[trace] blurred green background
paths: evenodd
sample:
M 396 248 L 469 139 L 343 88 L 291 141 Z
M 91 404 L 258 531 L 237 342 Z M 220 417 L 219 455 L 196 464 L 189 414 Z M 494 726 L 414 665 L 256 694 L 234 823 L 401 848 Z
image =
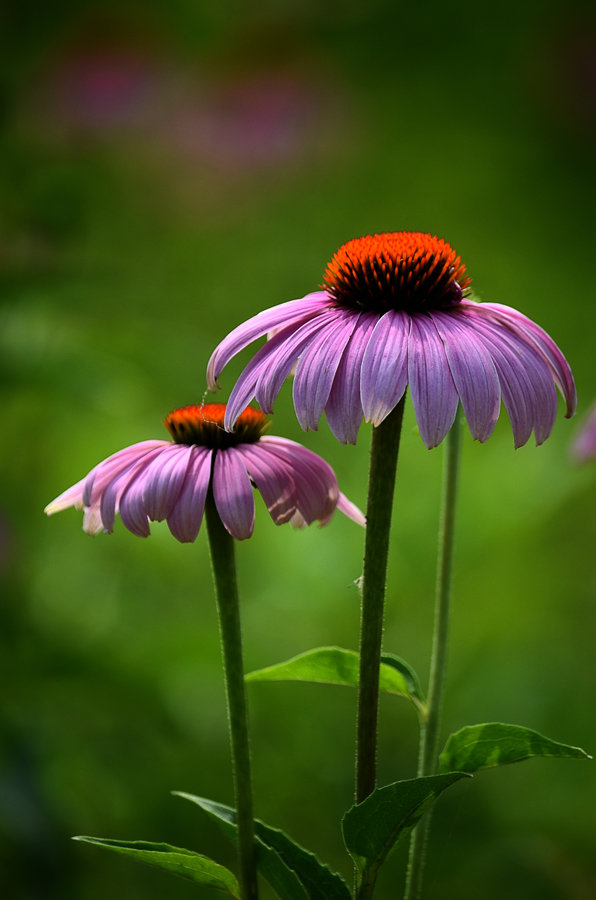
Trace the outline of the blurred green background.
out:
M 0 330 L 3 423 L 0 554 L 5 595 L 0 610 L 0 880 L 12 900 L 84 900 L 203 896 L 191 886 L 70 840 L 72 834 L 168 841 L 234 864 L 230 848 L 197 808 L 169 795 L 174 788 L 232 802 L 219 644 L 205 538 L 180 546 L 161 525 L 143 542 L 117 524 L 114 535 L 87 538 L 74 510 L 46 520 L 43 506 L 112 451 L 142 439 L 167 437 L 160 422 L 169 409 L 201 400 L 207 356 L 231 327 L 260 310 L 317 288 L 329 256 L 348 238 L 382 230 L 425 230 L 445 236 L 465 259 L 478 296 L 518 307 L 550 332 L 573 364 L 581 399 L 577 420 L 559 419 L 547 444 L 515 451 L 505 413 L 487 445 L 464 441 L 445 734 L 469 723 L 498 720 L 530 726 L 556 739 L 596 751 L 594 696 L 596 465 L 576 468 L 569 461 L 569 445 L 596 392 L 593 333 L 596 106 L 596 19 L 591 4 L 505 1 L 497 5 L 289 0 L 256 4 L 70 2 L 15 4 L 2 12 Z M 585 900 L 596 895 L 596 777 L 591 762 L 539 760 L 481 774 L 444 796 L 434 817 L 427 898 Z M 310 685 L 253 685 L 250 690 L 257 813 L 351 877 L 337 822 L 352 799 L 355 695 L 347 689 Z M 320 644 L 357 648 L 362 532 L 339 514 L 325 530 L 275 528 L 260 502 L 254 538 L 237 546 L 248 669 L 264 666 Z M 427 681 L 442 448 L 426 451 L 407 411 L 392 535 L 385 648 L 406 657 Z M 277 403 L 271 432 L 301 441 L 331 461 L 348 496 L 365 506 L 369 429 L 363 426 L 357 447 L 340 447 L 323 421 L 318 433 L 299 432 L 286 385 Z M 417 760 L 414 711 L 394 697 L 382 701 L 380 782 L 413 776 Z M 406 853 L 401 847 L 385 866 L 378 899 L 400 897 Z M 247 353 L 223 375 L 221 399 L 228 393 Z

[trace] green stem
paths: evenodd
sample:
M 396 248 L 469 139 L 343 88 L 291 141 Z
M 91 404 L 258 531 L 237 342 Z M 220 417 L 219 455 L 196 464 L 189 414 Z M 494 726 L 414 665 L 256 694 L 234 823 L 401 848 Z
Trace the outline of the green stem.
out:
M 252 792 L 247 708 L 245 690 L 241 630 L 235 562 L 234 539 L 222 525 L 210 488 L 205 510 L 213 577 L 219 618 L 230 733 L 236 809 L 241 896 L 243 900 L 256 900 L 258 893 L 255 860 Z
M 388 548 L 396 470 L 405 396 L 379 427 L 373 428 L 370 467 L 362 593 L 357 739 L 356 784 L 356 802 L 362 802 L 376 787 L 376 768 L 379 680 Z
M 453 551 L 454 547 L 455 512 L 459 470 L 461 434 L 461 414 L 460 409 L 447 438 L 440 523 L 434 630 L 431 657 L 427 715 L 421 726 L 419 758 L 417 776 L 421 777 L 436 774 L 438 769 L 439 733 L 442 708 L 448 648 Z M 412 834 L 405 898 L 409 900 L 417 900 L 421 892 L 427 839 L 430 823 L 430 813 L 427 814 Z

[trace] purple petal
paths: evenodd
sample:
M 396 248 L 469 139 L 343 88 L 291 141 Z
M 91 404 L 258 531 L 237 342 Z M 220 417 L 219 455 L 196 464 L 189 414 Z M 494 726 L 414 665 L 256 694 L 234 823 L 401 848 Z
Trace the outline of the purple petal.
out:
M 215 503 L 222 522 L 230 534 L 238 540 L 242 540 L 250 537 L 253 531 L 255 510 L 252 485 L 241 455 L 240 456 L 233 447 L 216 452 L 213 476 L 213 491 Z
M 279 525 L 288 522 L 292 517 L 297 507 L 297 499 L 296 488 L 290 467 L 282 460 L 267 451 L 266 445 L 259 441 L 258 443 L 239 445 L 235 450 L 242 458 L 250 477 L 263 497 L 269 512 L 275 524 Z
M 121 494 L 119 502 L 119 511 L 122 522 L 128 530 L 139 537 L 147 537 L 150 533 L 149 523 L 144 498 L 146 478 L 146 471 L 143 471 L 137 478 L 131 481 Z
M 504 328 L 502 323 L 496 324 L 483 313 L 475 311 L 464 313 L 490 353 L 498 373 L 504 403 L 510 419 L 514 435 L 514 444 L 516 449 L 526 443 L 533 428 L 537 444 L 541 444 L 550 434 L 556 417 L 557 399 L 551 371 L 544 359 L 536 351 L 534 345 L 509 328 Z
M 330 429 L 340 442 L 355 444 L 359 428 L 364 414 L 361 400 L 360 387 L 363 357 L 372 332 L 379 319 L 378 313 L 362 313 L 342 357 L 336 373 L 325 410 Z
M 141 460 L 150 451 L 171 446 L 171 442 L 163 440 L 151 440 L 134 444 L 115 453 L 101 462 L 91 470 L 85 480 L 85 487 L 83 495 L 83 502 L 85 506 L 91 506 L 97 503 L 108 484 L 120 474 Z
M 575 414 L 577 405 L 577 397 L 575 383 L 571 369 L 565 357 L 548 333 L 530 319 L 515 309 L 501 304 L 491 303 L 484 303 L 481 307 L 494 311 L 499 319 L 517 332 L 518 336 L 529 340 L 533 343 L 539 354 L 549 366 L 554 380 L 566 402 L 566 417 L 571 417 Z
M 490 353 L 477 337 L 470 322 L 455 312 L 450 313 L 432 312 L 431 317 L 444 344 L 448 364 L 473 437 L 482 442 L 486 441 L 492 433 L 499 415 L 501 395 L 498 375 Z
M 408 339 L 410 328 L 410 316 L 403 312 L 390 310 L 379 319 L 368 342 L 362 363 L 361 382 L 361 397 L 365 420 L 378 426 L 395 407 L 403 395 L 408 382 Z
M 316 430 L 321 415 L 329 397 L 330 390 L 345 347 L 358 321 L 358 314 L 350 311 L 339 310 L 335 315 L 330 315 L 325 326 L 310 342 L 301 355 L 294 380 L 293 389 L 293 401 L 298 421 L 304 430 L 311 429 Z
M 175 538 L 182 542 L 191 542 L 195 540 L 200 529 L 203 517 L 205 503 L 211 475 L 211 463 L 213 451 L 207 448 L 197 446 L 193 446 L 184 482 L 174 507 L 167 517 L 168 527 Z
M 408 349 L 408 370 L 412 399 L 421 436 L 424 443 L 430 449 L 436 446 L 442 441 L 454 422 L 459 399 L 447 359 L 443 343 L 431 319 L 425 315 L 418 314 L 411 318 L 411 330 Z
M 294 480 L 296 492 L 296 508 L 300 516 L 293 516 L 291 521 L 294 526 L 299 522 L 309 524 L 316 520 L 328 519 L 332 514 L 337 504 L 339 493 L 335 474 L 330 466 L 320 457 L 298 443 L 274 436 L 263 436 L 259 442 L 259 447 L 288 466 Z
M 149 464 L 165 450 L 171 446 L 171 442 L 160 442 L 160 446 L 143 454 L 140 458 L 118 474 L 105 487 L 96 501 L 84 505 L 95 506 L 99 503 L 101 517 L 105 530 L 109 532 L 113 530 L 115 514 L 118 510 L 121 495 L 137 478 L 141 476 Z
M 209 361 L 207 369 L 207 382 L 210 389 L 215 390 L 219 376 L 231 358 L 250 343 L 273 329 L 290 324 L 299 324 L 331 305 L 330 297 L 325 291 L 319 291 L 308 294 L 303 298 L 283 303 L 263 311 L 240 325 L 231 332 L 226 337 L 216 348 Z
M 310 319 L 305 323 L 289 326 L 276 333 L 254 356 L 240 375 L 230 395 L 226 408 L 224 423 L 226 430 L 231 431 L 236 420 L 249 402 L 255 395 L 264 412 L 271 412 L 273 401 L 291 370 L 297 358 L 304 348 L 321 329 L 325 327 L 330 314 L 326 310 L 319 315 Z
M 171 444 L 169 448 L 165 449 L 159 457 L 150 464 L 143 477 L 144 485 L 143 493 L 146 512 L 151 521 L 161 521 L 169 515 L 177 500 L 183 485 L 193 448 L 182 444 Z

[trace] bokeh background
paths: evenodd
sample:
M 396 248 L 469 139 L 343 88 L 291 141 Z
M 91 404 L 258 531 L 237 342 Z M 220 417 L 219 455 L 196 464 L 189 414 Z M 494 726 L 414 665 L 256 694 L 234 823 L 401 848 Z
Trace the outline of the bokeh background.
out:
M 114 535 L 88 538 L 74 510 L 46 520 L 43 506 L 108 454 L 138 440 L 166 436 L 160 422 L 169 409 L 202 399 L 209 352 L 231 327 L 264 308 L 317 288 L 329 256 L 347 238 L 382 230 L 427 230 L 449 239 L 466 262 L 478 296 L 519 307 L 551 332 L 574 366 L 581 400 L 577 420 L 558 419 L 549 442 L 515 451 L 505 413 L 486 446 L 465 438 L 445 734 L 466 724 L 497 720 L 527 725 L 565 742 L 596 751 L 594 706 L 596 466 L 572 464 L 569 447 L 596 392 L 594 369 L 594 293 L 596 105 L 596 17 L 591 5 L 577 2 L 427 3 L 285 0 L 248 4 L 59 1 L 46 4 L 11 2 L 2 11 L 0 321 L 3 421 L 0 550 L 4 595 L 0 609 L 0 881 L 11 900 L 82 900 L 212 896 L 187 884 L 71 840 L 73 834 L 168 841 L 234 864 L 229 845 L 199 810 L 169 794 L 174 788 L 232 802 L 222 675 L 205 536 L 181 546 L 159 525 L 145 542 L 117 525 Z M 596 895 L 596 775 L 591 762 L 538 760 L 483 773 L 444 796 L 434 817 L 427 898 L 585 900 Z M 350 879 L 338 822 L 352 798 L 355 696 L 348 688 L 272 684 L 250 687 L 257 814 L 312 849 Z M 328 528 L 297 532 L 273 526 L 261 502 L 253 540 L 237 546 L 248 669 L 257 668 L 323 644 L 357 648 L 362 532 L 339 514 Z M 426 451 L 407 411 L 392 535 L 385 648 L 406 657 L 427 681 L 442 449 Z M 301 434 L 285 387 L 277 403 L 272 432 L 300 440 L 333 463 L 345 493 L 365 506 L 369 429 L 363 427 L 356 447 L 340 447 L 323 420 L 318 433 Z M 380 782 L 413 776 L 416 758 L 416 715 L 405 702 L 382 700 Z M 378 899 L 400 897 L 406 849 L 398 848 L 380 879 Z M 247 354 L 225 371 L 222 400 Z

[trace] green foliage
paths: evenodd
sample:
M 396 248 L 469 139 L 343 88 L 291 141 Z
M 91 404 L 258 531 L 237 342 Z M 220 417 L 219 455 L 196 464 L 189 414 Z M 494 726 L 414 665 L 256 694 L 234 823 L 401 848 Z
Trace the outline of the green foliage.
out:
M 298 845 L 282 832 L 255 819 L 255 830 L 257 849 L 257 866 L 260 873 L 284 900 L 349 900 L 350 893 L 344 881 L 318 860 L 314 854 Z M 229 837 L 234 838 L 236 833 L 236 822 L 234 810 L 227 806 L 183 792 L 175 792 L 176 796 L 183 797 L 198 805 L 221 824 Z
M 536 757 L 550 757 L 591 758 L 583 749 L 554 741 L 531 729 L 520 726 L 501 723 L 486 723 L 465 727 L 450 736 L 440 757 L 440 772 L 459 771 L 471 773 L 483 768 L 505 765 Z
M 359 656 L 357 652 L 336 647 L 320 647 L 303 653 L 281 663 L 248 673 L 245 677 L 247 682 L 276 681 L 293 681 L 321 683 L 357 687 L 359 678 Z M 413 669 L 404 661 L 395 655 L 386 653 L 382 657 L 380 672 L 380 689 L 409 699 L 420 709 L 425 706 L 418 678 Z
M 203 855 L 181 848 L 173 847 L 164 843 L 154 843 L 142 841 L 124 841 L 98 838 L 86 836 L 76 836 L 75 840 L 99 846 L 117 852 L 144 864 L 178 876 L 195 883 L 222 891 L 239 900 L 240 895 L 238 882 L 232 872 Z
M 446 774 L 399 781 L 376 790 L 363 802 L 354 806 L 345 814 L 342 825 L 345 844 L 361 876 L 361 884 L 374 884 L 379 868 L 400 839 L 411 831 L 426 811 L 444 790 L 466 776 L 463 772 L 451 772 Z

